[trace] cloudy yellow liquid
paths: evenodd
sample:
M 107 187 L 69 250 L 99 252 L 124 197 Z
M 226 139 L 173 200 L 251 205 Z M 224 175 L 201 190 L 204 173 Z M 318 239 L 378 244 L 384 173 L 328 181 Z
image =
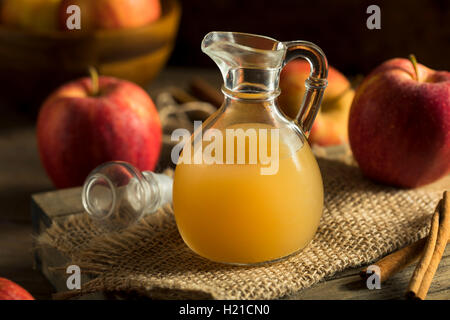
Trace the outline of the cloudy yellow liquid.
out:
M 313 237 L 318 227 L 323 207 L 323 185 L 319 168 L 308 144 L 301 144 L 295 151 L 280 138 L 278 172 L 273 175 L 262 175 L 260 169 L 267 166 L 260 163 L 259 158 L 257 164 L 178 164 L 175 171 L 173 195 L 174 212 L 179 231 L 184 241 L 194 252 L 208 259 L 218 262 L 241 264 L 250 264 L 275 260 L 284 257 L 305 247 Z M 248 124 L 232 127 L 245 129 L 252 128 L 268 128 L 258 124 Z

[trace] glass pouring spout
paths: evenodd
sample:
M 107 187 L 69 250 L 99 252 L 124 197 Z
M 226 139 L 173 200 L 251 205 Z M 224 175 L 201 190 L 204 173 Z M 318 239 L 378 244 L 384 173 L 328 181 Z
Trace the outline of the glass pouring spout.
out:
M 153 213 L 166 204 L 172 202 L 172 191 L 173 181 L 171 177 L 163 174 L 157 174 L 150 171 L 145 171 L 141 172 L 129 163 L 117 161 L 102 164 L 91 172 L 84 183 L 82 193 L 82 199 L 83 207 L 92 218 L 104 227 L 108 229 L 123 229 L 142 218 L 146 214 Z
M 244 33 L 226 32 L 209 32 L 202 41 L 202 51 L 213 59 L 221 71 L 224 82 L 223 90 L 224 94 L 229 96 L 244 97 L 249 100 L 253 94 L 256 99 L 272 99 L 280 94 L 279 83 L 280 73 L 283 67 L 290 61 L 296 58 L 304 58 L 309 62 L 311 70 L 309 76 L 305 82 L 306 89 L 303 101 L 295 120 L 306 135 L 308 135 L 321 104 L 324 91 L 327 85 L 328 63 L 325 55 L 321 49 L 311 42 L 301 41 L 281 42 L 268 37 Z

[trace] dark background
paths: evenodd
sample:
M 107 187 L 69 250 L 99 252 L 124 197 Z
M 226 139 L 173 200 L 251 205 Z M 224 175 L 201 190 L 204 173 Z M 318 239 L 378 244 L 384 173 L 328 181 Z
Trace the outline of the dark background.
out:
M 412 0 L 370 1 L 343 0 L 337 1 L 313 0 L 279 0 L 273 1 L 251 0 L 181 0 L 183 13 L 176 47 L 169 64 L 180 66 L 195 66 L 214 67 L 213 62 L 200 51 L 200 44 L 203 36 L 210 31 L 236 31 L 254 33 L 269 36 L 281 41 L 300 40 L 312 41 L 321 47 L 327 55 L 330 64 L 348 75 L 365 74 L 382 62 L 393 57 L 406 57 L 411 53 L 415 54 L 419 62 L 433 69 L 450 70 L 450 1 L 442 0 L 416 1 Z M 381 30 L 369 30 L 366 26 L 366 20 L 370 15 L 365 12 L 370 4 L 378 4 L 381 9 Z

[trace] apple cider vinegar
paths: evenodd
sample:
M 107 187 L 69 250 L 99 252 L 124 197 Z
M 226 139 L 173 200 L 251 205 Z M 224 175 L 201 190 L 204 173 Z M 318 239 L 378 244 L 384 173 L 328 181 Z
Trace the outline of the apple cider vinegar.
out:
M 176 168 L 174 180 L 173 197 L 174 212 L 179 232 L 186 243 L 194 252 L 213 261 L 238 264 L 249 264 L 273 260 L 284 257 L 305 247 L 314 236 L 320 221 L 323 205 L 323 187 L 319 168 L 307 142 L 292 144 L 292 141 L 285 141 L 282 134 L 279 141 L 278 171 L 274 174 L 261 174 L 261 168 L 268 166 L 262 164 L 259 156 L 254 164 L 249 163 L 249 143 L 245 144 L 246 164 L 191 164 L 179 163 Z M 231 127 L 238 130 L 237 138 L 249 128 L 260 129 L 269 129 L 267 125 L 253 123 Z M 268 139 L 268 150 L 272 150 Z M 258 152 L 261 147 L 258 143 Z
M 184 141 L 182 154 L 175 170 L 173 192 L 173 208 L 179 232 L 186 243 L 193 251 L 204 257 L 217 262 L 237 264 L 252 264 L 273 261 L 287 256 L 305 247 L 313 237 L 318 227 L 323 207 L 323 188 L 320 170 L 305 137 L 310 132 L 327 84 L 328 62 L 322 50 L 313 43 L 306 41 L 281 42 L 268 37 L 244 33 L 226 32 L 210 32 L 202 40 L 202 51 L 212 58 L 219 68 L 224 82 L 222 88 L 224 99 L 222 106 L 205 121 L 204 129 L 194 132 L 192 143 Z M 310 66 L 310 73 L 305 83 L 307 89 L 295 120 L 289 119 L 279 110 L 278 101 L 280 72 L 287 63 L 296 58 L 306 58 Z M 214 148 L 202 148 L 205 141 L 213 142 L 208 132 L 213 132 L 221 142 L 214 140 Z M 218 153 L 216 145 L 222 145 L 223 154 Z M 246 141 L 248 137 L 248 144 L 239 147 L 239 141 Z M 178 155 L 179 148 L 173 148 L 172 154 Z M 234 135 L 228 135 L 228 129 L 234 129 Z M 198 155 L 205 155 L 201 161 L 196 161 Z M 193 147 L 194 153 L 188 152 Z M 265 130 L 271 134 L 263 134 Z
M 320 106 L 327 83 L 328 63 L 323 51 L 313 43 L 303 40 L 283 42 L 264 36 L 232 32 L 210 32 L 202 40 L 202 51 L 212 58 L 220 69 L 224 82 L 222 88 L 224 99 L 220 108 L 210 116 L 202 125 L 194 121 L 194 135 L 183 127 L 172 131 L 171 140 L 179 142 L 172 148 L 171 155 L 172 161 L 177 164 L 172 185 L 170 178 L 148 172 L 141 172 L 129 164 L 121 162 L 108 163 L 97 168 L 89 177 L 83 189 L 83 205 L 92 216 L 107 220 L 114 214 L 131 211 L 134 221 L 172 201 L 177 227 L 182 238 L 191 249 L 202 257 L 218 262 L 242 265 L 272 262 L 285 257 L 305 247 L 315 235 L 321 218 L 324 200 L 322 179 L 318 165 L 306 139 Z M 288 118 L 280 110 L 278 104 L 280 72 L 287 63 L 296 58 L 308 59 L 310 70 L 309 77 L 305 80 L 306 90 L 300 107 L 295 119 Z

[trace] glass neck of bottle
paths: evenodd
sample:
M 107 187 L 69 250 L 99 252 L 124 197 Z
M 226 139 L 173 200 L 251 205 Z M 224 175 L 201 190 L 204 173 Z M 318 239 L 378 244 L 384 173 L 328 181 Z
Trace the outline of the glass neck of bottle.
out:
M 234 69 L 230 69 L 227 74 L 224 74 L 224 85 L 222 89 L 223 93 L 228 97 L 232 99 L 253 100 L 269 100 L 274 99 L 280 94 L 279 86 L 280 68 L 268 69 L 238 68 Z

